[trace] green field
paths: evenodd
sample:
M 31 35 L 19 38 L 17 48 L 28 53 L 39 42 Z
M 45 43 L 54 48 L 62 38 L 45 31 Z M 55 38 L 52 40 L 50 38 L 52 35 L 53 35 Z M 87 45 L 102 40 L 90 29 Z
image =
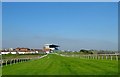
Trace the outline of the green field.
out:
M 49 54 L 48 56 L 41 59 L 28 61 L 28 62 L 21 63 L 5 66 L 3 66 L 3 70 L 2 71 L 3 75 L 117 75 L 118 73 L 118 61 L 112 60 L 113 61 L 109 60 L 95 60 L 89 59 L 91 60 L 85 59 L 83 59 L 71 57 L 65 57 L 54 54 Z

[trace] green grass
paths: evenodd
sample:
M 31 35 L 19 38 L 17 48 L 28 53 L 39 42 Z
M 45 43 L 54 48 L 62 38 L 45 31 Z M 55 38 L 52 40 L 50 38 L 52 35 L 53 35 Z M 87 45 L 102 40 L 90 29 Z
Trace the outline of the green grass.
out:
M 46 57 L 38 60 L 34 60 L 22 63 L 20 63 L 12 65 L 4 66 L 2 71 L 3 75 L 117 75 L 118 73 L 118 61 L 112 60 L 114 61 L 108 60 L 95 60 L 89 59 L 91 60 L 85 59 L 83 59 L 71 57 L 65 57 L 53 54 L 51 54 Z

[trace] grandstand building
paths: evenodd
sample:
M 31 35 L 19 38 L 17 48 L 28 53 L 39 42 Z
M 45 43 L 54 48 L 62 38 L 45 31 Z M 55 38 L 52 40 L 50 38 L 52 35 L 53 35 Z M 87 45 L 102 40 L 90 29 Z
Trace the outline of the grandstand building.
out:
M 45 44 L 43 48 L 43 50 L 47 53 L 51 53 L 56 50 L 58 50 L 58 48 L 59 46 L 55 44 Z

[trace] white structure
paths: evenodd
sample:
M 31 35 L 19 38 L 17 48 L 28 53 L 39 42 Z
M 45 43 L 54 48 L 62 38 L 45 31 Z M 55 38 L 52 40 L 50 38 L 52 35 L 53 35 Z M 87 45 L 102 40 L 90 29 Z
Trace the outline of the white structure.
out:
M 9 54 L 11 52 L 1 52 L 1 54 Z
M 44 51 L 47 53 L 51 53 L 55 50 L 58 50 L 57 46 L 58 47 L 60 47 L 56 44 L 45 44 L 44 47 Z
M 16 54 L 16 52 L 11 52 L 11 54 Z
M 13 48 L 9 48 L 9 51 L 13 51 Z

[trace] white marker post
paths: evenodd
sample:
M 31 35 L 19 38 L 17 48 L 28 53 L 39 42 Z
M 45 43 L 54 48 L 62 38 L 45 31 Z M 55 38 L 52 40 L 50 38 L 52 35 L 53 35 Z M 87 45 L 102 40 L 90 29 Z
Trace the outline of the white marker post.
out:
M 116 59 L 118 62 L 118 56 L 116 54 Z
M 111 61 L 112 59 L 112 54 L 111 56 Z
M 106 54 L 106 61 L 108 57 L 107 56 Z
M 102 59 L 103 61 L 103 57 L 102 55 Z

